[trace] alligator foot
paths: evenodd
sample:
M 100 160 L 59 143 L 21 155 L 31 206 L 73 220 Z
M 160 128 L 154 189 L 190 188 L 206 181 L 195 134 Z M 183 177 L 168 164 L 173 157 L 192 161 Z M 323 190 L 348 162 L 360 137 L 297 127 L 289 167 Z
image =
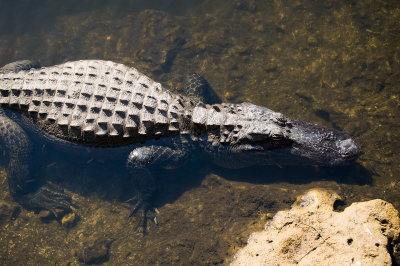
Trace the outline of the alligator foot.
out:
M 158 211 L 156 208 L 152 208 L 150 203 L 142 199 L 144 198 L 139 194 L 137 194 L 132 198 L 126 201 L 126 202 L 130 203 L 134 203 L 133 204 L 129 217 L 131 217 L 135 215 L 135 214 L 139 212 L 140 214 L 139 219 L 140 219 L 138 224 L 136 228 L 136 230 L 141 231 L 144 235 L 146 234 L 147 224 L 147 220 L 149 219 L 154 222 L 154 224 L 158 225 L 157 218 Z
M 36 192 L 32 193 L 25 194 L 20 196 L 20 201 L 23 206 L 29 209 L 36 210 L 45 209 L 51 211 L 57 218 L 57 210 L 71 211 L 71 197 L 64 193 L 63 189 L 61 189 L 55 185 L 51 184 L 45 184 L 39 188 Z

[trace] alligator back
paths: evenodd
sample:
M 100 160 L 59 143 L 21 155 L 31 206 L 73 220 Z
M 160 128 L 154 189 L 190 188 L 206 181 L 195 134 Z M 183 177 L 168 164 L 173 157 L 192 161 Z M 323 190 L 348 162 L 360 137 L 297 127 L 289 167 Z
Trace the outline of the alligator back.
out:
M 144 141 L 150 139 L 166 136 L 176 135 L 185 130 L 185 110 L 192 109 L 195 104 L 183 96 L 173 94 L 151 79 L 132 68 L 109 61 L 95 60 L 81 60 L 45 68 L 33 69 L 26 71 L 0 73 L 0 103 L 2 108 L 17 110 L 30 119 L 47 133 L 58 138 L 70 141 L 98 146 L 120 145 Z

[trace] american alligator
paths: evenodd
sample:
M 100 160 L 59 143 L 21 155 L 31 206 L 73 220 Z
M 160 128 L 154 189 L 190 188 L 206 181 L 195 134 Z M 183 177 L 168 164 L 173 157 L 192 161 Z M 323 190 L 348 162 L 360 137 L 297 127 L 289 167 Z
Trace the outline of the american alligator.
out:
M 94 60 L 81 60 L 44 68 L 31 61 L 18 61 L 0 68 L 0 147 L 7 152 L 9 163 L 7 169 L 9 187 L 13 197 L 28 209 L 46 209 L 54 212 L 58 209 L 67 210 L 71 209 L 71 197 L 53 185 L 40 183 L 32 168 L 36 157 L 32 143 L 45 143 L 73 153 L 91 152 L 91 156 L 124 158 L 126 170 L 136 181 L 137 193 L 130 201 L 133 205 L 131 215 L 141 209 L 145 224 L 146 212 L 150 210 L 148 202 L 156 187 L 151 168 L 172 168 L 185 163 L 192 154 L 206 154 L 217 164 L 225 167 L 236 168 L 258 165 L 276 164 L 341 165 L 356 159 L 360 153 L 359 147 L 350 136 L 335 130 L 289 118 L 280 113 L 249 103 L 222 103 L 214 99 L 215 103 L 207 103 L 211 88 L 203 78 L 194 74 L 189 78 L 182 95 L 172 93 L 134 68 L 108 61 Z

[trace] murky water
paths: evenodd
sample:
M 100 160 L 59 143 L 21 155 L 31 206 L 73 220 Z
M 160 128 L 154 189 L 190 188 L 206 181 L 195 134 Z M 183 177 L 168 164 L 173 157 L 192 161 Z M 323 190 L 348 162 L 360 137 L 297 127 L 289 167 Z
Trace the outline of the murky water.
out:
M 125 1 L 39 1 L 0 1 L 0 65 L 21 59 L 37 59 L 45 66 L 80 59 L 105 59 L 133 66 L 173 91 L 177 91 L 187 73 L 196 72 L 205 77 L 224 101 L 235 102 L 249 101 L 299 119 L 332 127 L 354 136 L 360 144 L 364 153 L 353 167 L 338 169 L 287 167 L 261 167 L 239 170 L 228 170 L 200 162 L 194 162 L 180 169 L 168 172 L 161 181 L 156 204 L 159 209 L 159 225 L 150 224 L 148 234 L 144 237 L 136 229 L 138 218 L 128 219 L 129 206 L 122 201 L 126 190 L 118 175 L 118 169 L 110 169 L 105 162 L 80 161 L 51 150 L 45 151 L 43 173 L 53 182 L 67 189 L 77 207 L 75 222 L 68 226 L 68 217 L 54 218 L 46 212 L 35 214 L 20 208 L 9 195 L 5 172 L 1 176 L 0 199 L 0 258 L 3 265 L 30 264 L 50 264 L 75 265 L 91 258 L 99 258 L 105 265 L 180 264 L 228 264 L 238 248 L 244 245 L 250 232 L 261 229 L 267 218 L 282 208 L 288 208 L 297 195 L 308 189 L 318 187 L 331 189 L 339 193 L 347 203 L 375 198 L 383 198 L 400 208 L 400 122 L 400 1 L 259 1 L 247 0 L 223 1 L 145 0 Z

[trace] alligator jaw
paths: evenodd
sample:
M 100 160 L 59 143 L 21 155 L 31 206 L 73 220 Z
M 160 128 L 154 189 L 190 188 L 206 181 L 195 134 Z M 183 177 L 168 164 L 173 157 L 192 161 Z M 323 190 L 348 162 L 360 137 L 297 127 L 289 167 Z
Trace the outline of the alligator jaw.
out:
M 282 114 L 263 107 L 248 103 L 232 105 L 223 104 L 207 107 L 196 107 L 194 113 L 194 122 L 205 124 L 204 129 L 208 135 L 209 141 L 214 151 L 212 155 L 217 157 L 229 167 L 239 168 L 254 165 L 315 165 L 328 166 L 345 165 L 355 160 L 360 154 L 360 148 L 350 136 L 339 131 L 289 118 Z M 223 160 L 216 155 L 223 147 L 227 147 Z M 220 126 L 220 134 L 215 133 L 215 126 Z M 225 110 L 225 112 L 215 113 L 215 110 Z M 229 130 L 228 126 L 221 123 L 231 125 Z
M 360 156 L 361 152 L 360 148 L 354 139 L 350 136 L 339 131 L 316 125 L 296 120 L 291 120 L 292 126 L 289 137 L 293 142 L 291 152 L 292 154 L 300 157 L 315 163 L 314 164 L 331 166 L 344 165 L 348 164 L 356 160 Z

